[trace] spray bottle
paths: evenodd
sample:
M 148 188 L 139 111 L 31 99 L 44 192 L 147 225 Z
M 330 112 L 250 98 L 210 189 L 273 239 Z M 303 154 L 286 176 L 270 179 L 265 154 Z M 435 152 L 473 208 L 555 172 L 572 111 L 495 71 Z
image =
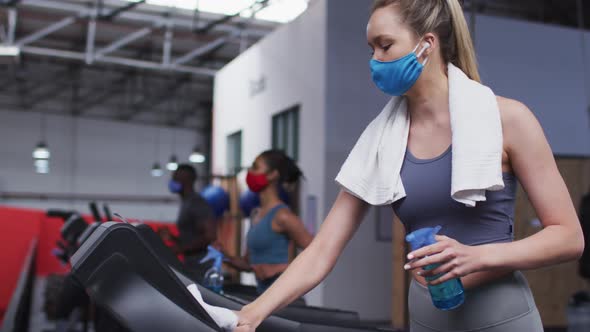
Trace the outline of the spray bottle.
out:
M 434 306 L 441 310 L 452 310 L 457 308 L 463 304 L 465 299 L 464 289 L 460 279 L 456 278 L 437 285 L 428 285 L 428 286 Z M 442 226 L 438 226 L 433 228 L 423 228 L 415 231 L 406 236 L 406 240 L 411 246 L 413 251 L 417 250 L 423 247 L 431 245 L 436 243 L 435 236 L 440 230 Z M 441 264 L 432 264 L 424 267 L 424 270 L 429 271 L 437 268 Z M 430 282 L 437 279 L 444 274 L 439 274 L 432 276 L 426 277 L 426 281 Z
M 203 286 L 217 293 L 221 294 L 223 291 L 223 284 L 224 278 L 222 272 L 222 268 L 223 254 L 219 251 L 211 246 L 208 246 L 208 254 L 199 262 L 202 264 L 209 261 L 209 260 L 213 260 L 213 266 L 207 270 L 204 277 Z

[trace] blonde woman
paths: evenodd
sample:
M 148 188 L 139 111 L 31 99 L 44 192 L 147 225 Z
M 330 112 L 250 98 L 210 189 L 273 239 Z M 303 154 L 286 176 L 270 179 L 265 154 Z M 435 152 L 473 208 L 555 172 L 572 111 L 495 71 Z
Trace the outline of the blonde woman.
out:
M 459 0 L 377 0 L 374 4 L 367 28 L 368 42 L 373 52 L 370 66 L 376 86 L 393 97 L 385 111 L 389 116 L 379 117 L 369 126 L 351 153 L 337 179 L 343 188 L 314 240 L 263 295 L 240 311 L 238 332 L 254 331 L 265 318 L 318 285 L 331 271 L 347 242 L 351 239 L 371 204 L 391 204 L 408 231 L 439 224 L 443 227 L 437 243 L 410 253 L 407 262 L 399 262 L 414 275 L 409 292 L 410 332 L 450 331 L 544 331 L 528 285 L 519 270 L 534 269 L 577 259 L 583 251 L 584 240 L 573 205 L 541 127 L 529 109 L 517 101 L 496 96 L 480 82 L 474 50 Z M 513 241 L 512 223 L 517 180 L 522 184 L 544 227 L 542 231 L 525 239 Z M 424 276 L 443 275 L 430 283 L 437 284 L 453 278 L 461 278 L 466 290 L 466 302 L 454 311 L 437 310 L 431 302 Z M 379 142 L 379 153 L 371 143 L 372 137 L 398 138 Z M 422 268 L 431 264 L 440 264 L 435 270 L 427 271 Z M 399 150 L 400 159 L 387 156 Z M 492 96 L 480 100 L 473 96 Z M 490 119 L 482 125 L 480 117 Z

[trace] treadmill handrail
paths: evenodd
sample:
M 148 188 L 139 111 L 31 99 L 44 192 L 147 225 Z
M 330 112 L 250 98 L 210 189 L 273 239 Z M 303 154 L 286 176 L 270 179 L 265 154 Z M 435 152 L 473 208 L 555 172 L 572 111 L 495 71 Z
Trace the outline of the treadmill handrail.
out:
M 100 261 L 93 263 L 98 264 L 105 261 L 115 253 L 125 256 L 126 244 L 131 243 L 139 243 L 141 246 L 142 258 L 149 259 L 151 264 L 155 264 L 156 266 L 150 265 L 149 272 L 159 273 L 159 268 L 165 274 L 167 278 L 181 287 L 181 290 L 175 290 L 177 295 L 182 294 L 183 301 L 183 305 L 178 304 L 180 309 L 190 312 L 189 307 L 194 308 L 193 314 L 197 314 L 197 318 L 218 331 L 219 329 L 207 312 L 202 308 L 165 262 L 160 258 L 138 233 L 137 229 L 132 225 L 124 223 L 109 222 L 101 224 L 83 244 L 71 258 L 72 270 L 76 278 L 84 285 L 92 276 L 94 270 L 88 271 L 82 269 L 85 268 L 84 263 L 92 259 Z M 100 246 L 106 244 L 111 245 L 115 245 L 119 247 L 110 254 L 99 253 L 106 257 L 93 257 L 95 251 L 100 249 L 105 250 Z M 129 241 L 123 241 L 126 243 L 119 243 L 115 241 L 108 242 L 114 235 L 121 236 L 127 236 Z M 148 270 L 139 261 L 127 258 L 128 261 L 135 266 Z M 155 285 L 148 281 L 152 286 L 160 292 L 164 291 L 160 285 Z M 175 289 L 170 283 L 167 289 Z M 96 265 L 91 268 L 98 268 Z M 153 276 L 148 279 L 153 279 Z
M 163 261 L 169 265 L 171 269 L 181 281 L 186 286 L 193 283 L 197 285 L 207 303 L 210 299 L 216 299 L 221 302 L 211 304 L 228 308 L 234 310 L 240 310 L 242 306 L 247 304 L 248 302 L 242 299 L 226 294 L 220 295 L 207 289 L 190 278 L 189 274 L 180 262 L 153 231 L 148 225 L 137 225 L 136 227 L 139 233 L 145 240 L 157 255 L 161 257 Z M 357 313 L 333 309 L 302 307 L 286 307 L 274 313 L 273 316 L 300 323 L 306 323 L 328 325 L 341 326 L 360 325 L 360 319 Z M 327 319 L 331 313 L 332 315 L 331 319 Z

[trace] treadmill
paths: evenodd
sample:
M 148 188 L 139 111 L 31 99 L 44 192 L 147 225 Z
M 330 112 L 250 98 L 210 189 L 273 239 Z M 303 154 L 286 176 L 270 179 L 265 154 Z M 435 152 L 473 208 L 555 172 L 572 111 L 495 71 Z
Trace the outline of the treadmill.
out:
M 217 306 L 226 307 L 228 299 L 240 306 L 248 304 L 251 300 L 226 292 L 222 295 L 213 292 L 195 282 L 189 275 L 184 266 L 170 250 L 153 231 L 148 225 L 139 225 L 135 227 L 147 243 L 154 251 L 177 275 L 181 275 L 188 278 L 190 282 L 185 285 L 193 283 L 197 284 L 206 302 Z M 274 313 L 276 316 L 305 323 L 316 323 L 320 322 L 324 324 L 328 323 L 331 325 L 337 324 L 354 325 L 360 325 L 360 320 L 359 316 L 356 312 L 297 305 L 290 305 Z
M 142 332 L 161 331 L 172 328 L 176 331 L 221 331 L 207 313 L 190 294 L 185 286 L 195 283 L 182 272 L 182 265 L 163 259 L 167 254 L 157 247 L 153 247 L 147 238 L 156 234 L 148 228 L 121 223 L 108 222 L 100 225 L 88 238 L 71 259 L 73 274 L 85 287 L 90 297 L 101 307 L 106 310 L 131 332 L 142 331 Z M 258 327 L 256 331 L 315 332 L 332 332 L 341 331 L 348 332 L 391 331 L 395 330 L 360 327 L 357 323 L 344 321 L 327 323 L 298 321 L 277 316 L 271 316 Z M 199 287 L 206 302 L 238 311 L 244 303 L 240 303 L 239 299 L 233 299 L 216 294 L 203 287 Z M 328 320 L 328 315 L 324 314 L 324 318 Z

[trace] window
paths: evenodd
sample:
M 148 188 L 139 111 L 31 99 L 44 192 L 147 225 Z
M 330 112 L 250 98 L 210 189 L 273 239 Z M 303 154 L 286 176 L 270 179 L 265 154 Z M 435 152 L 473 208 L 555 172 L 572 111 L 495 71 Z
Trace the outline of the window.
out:
M 227 136 L 227 149 L 226 153 L 227 159 L 227 170 L 228 174 L 236 174 L 241 171 L 242 163 L 242 130 Z
M 298 160 L 299 152 L 298 150 L 299 146 L 299 112 L 300 106 L 298 105 L 272 117 L 272 145 L 273 149 L 283 150 L 287 155 L 296 161 Z

